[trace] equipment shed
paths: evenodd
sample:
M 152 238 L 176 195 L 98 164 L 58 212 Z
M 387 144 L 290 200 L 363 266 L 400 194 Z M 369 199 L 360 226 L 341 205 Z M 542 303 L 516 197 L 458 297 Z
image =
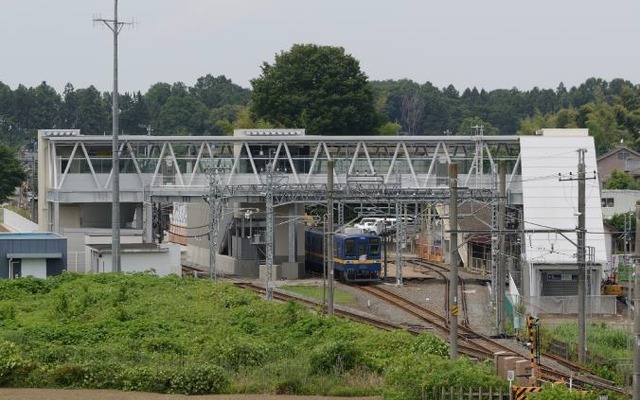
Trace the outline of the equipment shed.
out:
M 32 233 L 0 233 L 0 278 L 10 278 L 32 276 L 38 278 L 45 278 L 49 276 L 61 274 L 66 268 L 67 258 L 67 245 L 66 238 L 54 233 L 46 232 L 34 232 Z

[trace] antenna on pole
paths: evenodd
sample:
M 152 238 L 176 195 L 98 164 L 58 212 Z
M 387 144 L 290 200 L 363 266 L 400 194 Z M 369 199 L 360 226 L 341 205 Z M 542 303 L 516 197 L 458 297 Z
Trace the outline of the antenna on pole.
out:
M 114 15 L 113 19 L 93 18 L 94 23 L 101 22 L 109 28 L 113 34 L 113 82 L 112 105 L 112 169 L 113 173 L 112 182 L 112 272 L 121 272 L 120 257 L 120 201 L 119 178 L 119 159 L 118 124 L 119 120 L 118 91 L 118 36 L 123 26 L 133 24 L 128 22 L 120 22 L 118 19 L 118 0 L 114 0 Z

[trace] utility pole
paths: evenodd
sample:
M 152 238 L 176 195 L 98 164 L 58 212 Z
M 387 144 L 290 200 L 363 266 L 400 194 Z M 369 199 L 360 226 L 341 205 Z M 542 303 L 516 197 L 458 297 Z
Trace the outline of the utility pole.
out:
M 119 157 L 118 124 L 119 120 L 118 89 L 118 36 L 123 26 L 131 23 L 118 22 L 118 0 L 114 0 L 114 16 L 112 20 L 99 18 L 93 20 L 96 22 L 102 22 L 113 32 L 113 82 L 112 105 L 112 172 L 112 266 L 112 272 L 121 272 L 120 257 L 120 211 L 119 164 Z
M 403 214 L 404 205 L 399 202 L 401 201 L 396 201 L 395 204 L 396 222 L 395 220 L 396 236 L 396 286 L 401 287 L 403 284 L 403 257 L 402 252 L 405 241 Z M 401 170 L 397 167 L 396 174 L 398 187 L 402 189 L 402 177 Z M 386 230 L 386 220 L 384 228 Z
M 275 180 L 274 171 L 275 161 L 272 161 L 267 164 L 266 207 L 266 238 L 265 242 L 266 258 L 266 300 L 270 302 L 273 298 L 273 284 L 272 280 L 273 268 L 274 214 L 273 207 L 274 209 L 274 188 Z
M 633 302 L 633 307 L 635 312 L 634 317 L 634 326 L 633 330 L 634 340 L 634 360 L 633 381 L 632 400 L 640 400 L 640 308 L 640 301 L 639 297 L 640 293 L 640 280 L 638 274 L 638 263 L 640 259 L 640 201 L 636 201 L 636 226 L 635 249 L 634 271 Z
M 578 177 L 560 178 L 559 181 L 578 181 L 578 225 L 576 230 L 577 240 L 576 246 L 577 250 L 578 286 L 578 324 L 579 328 L 578 339 L 578 362 L 586 363 L 586 304 L 587 288 L 586 237 L 586 208 L 585 203 L 586 199 L 585 186 L 586 179 L 585 172 L 585 154 L 587 150 L 584 148 L 578 148 Z M 587 178 L 589 179 L 595 179 L 595 177 Z
M 210 243 L 209 274 L 211 280 L 216 281 L 218 276 L 217 261 L 217 256 L 219 247 L 218 238 L 222 208 L 221 192 L 220 187 L 221 181 L 218 169 L 213 168 L 206 171 L 208 172 L 209 178 L 210 194 L 206 199 L 209 204 L 210 210 L 210 231 L 209 235 Z
M 328 304 L 327 311 L 328 315 L 333 315 L 334 311 L 334 289 L 333 285 L 334 277 L 334 234 L 333 211 L 333 196 L 334 184 L 333 180 L 334 162 L 333 160 L 327 160 L 327 221 L 328 225 L 327 234 L 327 256 L 329 261 L 328 264 Z
M 449 245 L 450 257 L 450 275 L 449 279 L 451 288 L 449 293 L 450 333 L 449 339 L 450 343 L 450 359 L 458 359 L 458 347 L 457 343 L 458 333 L 458 305 L 457 301 L 458 283 L 458 273 L 457 218 L 458 209 L 457 204 L 458 199 L 457 188 L 457 178 L 458 172 L 456 163 L 449 164 L 450 201 L 449 205 L 450 237 Z
M 585 217 L 585 161 L 584 157 L 587 149 L 582 148 L 577 150 L 579 155 L 578 172 L 578 226 L 577 237 L 578 251 L 577 255 L 578 267 L 578 303 L 579 325 L 578 356 L 580 362 L 586 363 L 586 268 Z
M 506 160 L 501 160 L 499 164 L 499 183 L 498 226 L 499 230 L 498 263 L 496 282 L 497 309 L 498 329 L 498 335 L 503 335 L 506 333 L 505 326 L 506 315 L 505 308 L 505 278 L 507 274 L 505 248 L 505 235 L 506 205 Z

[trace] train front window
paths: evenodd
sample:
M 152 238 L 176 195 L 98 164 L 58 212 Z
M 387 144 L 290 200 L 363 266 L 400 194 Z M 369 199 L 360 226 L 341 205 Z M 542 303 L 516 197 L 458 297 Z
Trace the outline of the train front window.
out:
M 373 255 L 379 255 L 380 253 L 380 240 L 376 238 L 372 238 L 371 240 L 370 238 L 369 244 L 370 254 Z
M 345 256 L 355 256 L 356 254 L 356 244 L 355 239 L 348 239 L 346 240 L 345 241 Z

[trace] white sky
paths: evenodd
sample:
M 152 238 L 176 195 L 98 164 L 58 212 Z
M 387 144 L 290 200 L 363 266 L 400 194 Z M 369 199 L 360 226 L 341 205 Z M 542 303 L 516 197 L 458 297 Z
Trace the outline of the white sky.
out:
M 408 78 L 420 83 L 431 82 L 440 89 L 452 83 L 460 92 L 469 86 L 491 90 L 500 88 L 529 90 L 535 86 L 555 89 L 561 81 L 568 87 L 578 85 L 591 76 L 606 79 L 622 78 L 640 84 L 640 2 L 630 0 L 216 0 L 119 0 L 119 16 L 122 21 L 136 21 L 134 29 L 124 29 L 120 35 L 119 92 L 139 90 L 144 93 L 153 83 L 181 81 L 190 86 L 200 77 L 208 74 L 225 76 L 243 87 L 250 88 L 250 79 L 260 76 L 262 62 L 273 63 L 275 54 L 290 49 L 295 42 L 340 46 L 360 61 L 361 68 L 371 80 Z M 95 16 L 113 18 L 113 0 L 0 0 L 0 80 L 14 89 L 20 84 L 36 86 L 43 80 L 60 92 L 68 81 L 79 89 L 92 84 L 104 92 L 112 89 L 112 33 L 105 27 L 92 23 Z

